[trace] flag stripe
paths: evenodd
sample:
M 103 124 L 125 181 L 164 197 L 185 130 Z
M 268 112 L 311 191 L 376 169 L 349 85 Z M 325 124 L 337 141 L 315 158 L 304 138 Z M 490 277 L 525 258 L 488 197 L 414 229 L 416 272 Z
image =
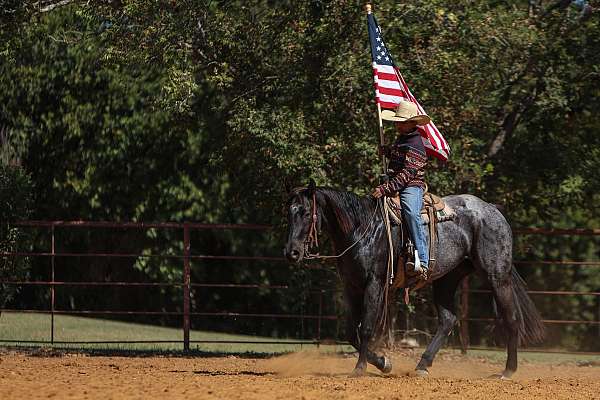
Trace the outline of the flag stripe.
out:
M 397 96 L 391 96 L 386 94 L 378 93 L 376 91 L 376 97 L 382 101 L 395 104 L 390 108 L 396 108 L 396 107 L 400 101 L 404 99 L 403 97 Z
M 394 109 L 397 107 L 398 103 L 396 102 L 392 102 L 380 101 L 378 98 L 377 101 L 383 109 Z
M 385 65 L 374 62 L 373 65 L 375 69 L 382 73 L 386 73 L 391 75 L 395 75 L 396 71 L 396 69 L 391 65 Z
M 379 93 L 395 96 L 403 97 L 404 94 L 402 90 L 398 89 L 393 89 L 385 87 L 378 85 L 377 90 L 378 88 Z
M 379 78 L 375 79 L 376 84 L 380 87 L 384 87 L 392 89 L 402 90 L 401 86 L 400 86 L 399 82 L 395 81 L 386 80 L 378 79 Z
M 393 82 L 398 82 L 397 78 L 396 78 L 395 74 L 391 74 L 383 72 L 378 71 L 377 70 L 376 75 L 380 80 L 385 80 Z

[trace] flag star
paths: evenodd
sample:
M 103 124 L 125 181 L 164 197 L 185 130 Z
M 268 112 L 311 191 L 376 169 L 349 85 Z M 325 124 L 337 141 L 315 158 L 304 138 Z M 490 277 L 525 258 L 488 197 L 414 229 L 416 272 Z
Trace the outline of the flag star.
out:
M 381 53 L 379 53 L 383 56 L 385 56 L 385 51 L 381 51 Z
M 377 48 L 377 50 L 378 52 L 381 48 L 379 45 Z
M 378 55 L 377 58 L 378 60 L 381 59 L 381 56 Z
M 389 57 L 386 56 L 385 59 L 387 61 L 389 61 Z
M 375 39 L 379 42 L 382 40 L 380 39 L 382 38 L 378 37 Z

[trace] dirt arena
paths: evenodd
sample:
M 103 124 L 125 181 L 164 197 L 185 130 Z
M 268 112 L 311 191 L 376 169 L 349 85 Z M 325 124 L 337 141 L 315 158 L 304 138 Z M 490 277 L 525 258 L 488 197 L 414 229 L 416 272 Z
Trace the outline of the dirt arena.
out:
M 416 354 L 396 352 L 392 357 L 395 367 L 391 375 L 383 376 L 371 366 L 367 376 L 360 378 L 349 378 L 347 373 L 352 370 L 355 360 L 354 356 L 328 355 L 310 351 L 266 359 L 230 357 L 114 357 L 42 352 L 25 353 L 0 349 L 0 400 L 45 398 L 68 399 L 268 399 L 463 399 L 600 399 L 600 367 L 594 363 L 539 363 L 523 362 L 513 380 L 502 381 L 487 377 L 500 371 L 503 364 L 481 358 L 442 353 L 426 379 L 412 375 Z

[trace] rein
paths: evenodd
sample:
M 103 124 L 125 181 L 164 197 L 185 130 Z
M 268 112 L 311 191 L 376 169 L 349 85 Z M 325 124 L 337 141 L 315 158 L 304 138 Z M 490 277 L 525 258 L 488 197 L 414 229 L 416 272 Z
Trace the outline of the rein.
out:
M 377 212 L 380 208 L 380 203 L 378 200 L 375 209 L 372 214 L 368 225 L 364 231 L 357 240 L 339 254 L 331 256 L 322 256 L 317 253 L 310 253 L 310 248 L 318 246 L 317 209 L 316 195 L 314 192 L 312 196 L 311 213 L 311 225 L 306 239 L 304 243 L 304 259 L 333 259 L 341 257 L 345 254 L 362 240 L 373 224 Z
M 312 247 L 318 247 L 318 230 L 317 225 L 318 219 L 317 210 L 316 195 L 316 191 L 313 191 L 312 195 L 311 216 L 311 224 L 310 228 L 309 233 L 305 241 L 305 254 L 310 255 L 309 251 L 307 251 L 307 245 L 309 250 L 311 246 Z

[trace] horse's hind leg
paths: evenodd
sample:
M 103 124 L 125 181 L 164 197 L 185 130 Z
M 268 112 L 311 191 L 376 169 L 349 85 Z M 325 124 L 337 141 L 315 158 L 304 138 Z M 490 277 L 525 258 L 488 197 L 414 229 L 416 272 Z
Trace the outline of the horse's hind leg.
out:
M 463 278 L 473 271 L 473 267 L 469 262 L 465 262 L 439 279 L 433 282 L 433 291 L 434 303 L 437 310 L 439 323 L 436 333 L 434 337 L 423 354 L 416 368 L 417 374 L 424 375 L 428 374 L 427 367 L 431 366 L 436 355 L 439 350 L 452 330 L 457 320 L 455 313 L 454 299 L 456 290 Z
M 513 297 L 513 289 L 509 266 L 509 270 L 506 274 L 496 275 L 491 275 L 490 280 L 494 297 L 497 305 L 498 313 L 502 320 L 502 327 L 506 336 L 507 354 L 507 359 L 505 368 L 500 377 L 505 379 L 510 378 L 517 369 L 518 360 L 517 357 L 517 350 L 519 338 L 519 322 L 517 306 Z
M 514 283 L 512 277 L 512 233 L 506 223 L 483 222 L 479 239 L 474 250 L 474 264 L 486 273 L 496 302 L 498 314 L 502 322 L 501 326 L 506 336 L 507 352 L 506 369 L 501 373 L 501 378 L 509 378 L 517 369 L 517 349 L 519 338 L 519 322 L 521 318 L 517 300 L 514 296 Z

